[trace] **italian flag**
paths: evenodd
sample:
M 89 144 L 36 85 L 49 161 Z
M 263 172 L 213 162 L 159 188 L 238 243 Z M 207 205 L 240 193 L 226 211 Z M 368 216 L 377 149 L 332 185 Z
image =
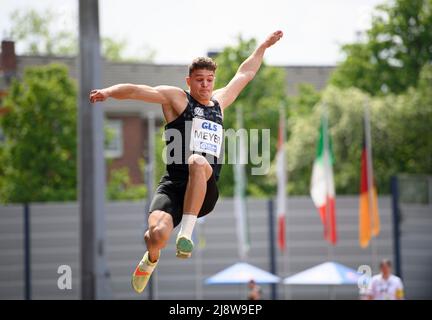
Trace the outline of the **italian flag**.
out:
M 378 236 L 380 229 L 380 222 L 378 210 L 377 191 L 374 184 L 372 160 L 370 136 L 369 118 L 367 110 L 367 106 L 365 106 L 364 130 L 363 139 L 363 145 L 361 159 L 361 177 L 360 188 L 359 211 L 359 241 L 360 247 L 365 248 L 368 246 L 372 236 Z
M 278 142 L 277 149 L 277 154 L 276 158 L 277 162 L 277 212 L 278 234 L 278 246 L 281 251 L 285 250 L 286 246 L 285 227 L 286 226 L 285 221 L 286 195 L 285 189 L 286 187 L 286 175 L 285 154 L 284 150 L 285 136 L 285 117 L 283 108 L 281 108 L 279 118 Z
M 331 139 L 328 134 L 328 119 L 322 115 L 319 133 L 319 138 L 316 155 L 315 162 L 314 160 L 311 182 L 311 197 L 318 211 L 324 227 L 324 239 L 334 245 L 336 244 L 337 240 L 335 208 L 335 192 L 332 165 L 334 160 L 334 156 L 332 150 L 332 146 Z

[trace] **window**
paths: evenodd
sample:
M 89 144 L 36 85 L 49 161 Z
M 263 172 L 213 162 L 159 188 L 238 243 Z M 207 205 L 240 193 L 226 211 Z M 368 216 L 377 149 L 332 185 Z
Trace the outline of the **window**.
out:
M 123 153 L 123 125 L 122 120 L 105 120 L 105 125 L 104 129 L 105 135 L 105 158 L 118 158 L 122 157 Z

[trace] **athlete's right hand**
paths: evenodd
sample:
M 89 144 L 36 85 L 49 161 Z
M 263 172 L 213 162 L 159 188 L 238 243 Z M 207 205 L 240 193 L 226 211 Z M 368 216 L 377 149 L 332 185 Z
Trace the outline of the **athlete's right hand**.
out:
M 264 42 L 264 43 L 267 49 L 268 48 L 270 47 L 280 40 L 283 36 L 283 32 L 280 30 L 278 30 L 269 35 L 265 41 Z
M 91 91 L 89 97 L 91 103 L 100 102 L 104 101 L 105 100 L 109 97 L 108 93 L 103 89 L 97 89 Z

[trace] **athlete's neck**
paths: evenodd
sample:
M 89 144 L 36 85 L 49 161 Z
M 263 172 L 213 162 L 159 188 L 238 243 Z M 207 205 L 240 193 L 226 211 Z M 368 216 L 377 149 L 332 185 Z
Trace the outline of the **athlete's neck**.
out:
M 191 96 L 197 101 L 201 104 L 206 106 L 210 106 L 212 105 L 211 100 L 212 99 L 202 99 L 195 96 L 194 94 L 190 93 Z
M 210 100 L 206 99 L 208 100 L 204 100 L 196 99 L 200 104 L 207 106 L 211 105 Z

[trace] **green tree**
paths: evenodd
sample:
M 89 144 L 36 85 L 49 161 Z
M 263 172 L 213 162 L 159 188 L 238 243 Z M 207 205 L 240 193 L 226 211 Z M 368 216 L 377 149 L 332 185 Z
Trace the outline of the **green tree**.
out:
M 417 88 L 411 88 L 404 94 L 397 95 L 391 94 L 381 97 L 372 97 L 355 88 L 341 89 L 330 86 L 323 91 L 321 100 L 313 109 L 312 114 L 304 114 L 291 119 L 291 135 L 286 147 L 288 151 L 287 161 L 289 172 L 289 193 L 294 194 L 308 194 L 309 190 L 312 166 L 315 155 L 315 149 L 322 104 L 327 104 L 329 115 L 329 131 L 332 137 L 335 156 L 334 174 L 337 194 L 358 194 L 360 177 L 360 160 L 362 145 L 364 104 L 367 100 L 370 106 L 372 146 L 374 173 L 379 193 L 389 193 L 389 180 L 392 175 L 399 173 L 428 174 L 432 173 L 432 142 L 430 138 L 432 134 L 432 110 L 431 106 L 432 100 L 432 66 L 425 66 L 422 71 Z
M 143 200 L 147 195 L 147 187 L 143 184 L 132 184 L 128 167 L 123 167 L 111 171 L 111 176 L 107 185 L 106 190 L 106 198 L 113 201 L 120 200 Z M 143 172 L 144 168 L 144 161 L 145 160 L 141 159 L 140 164 L 140 168 Z
M 309 114 L 312 112 L 314 106 L 318 103 L 321 98 L 321 94 L 315 88 L 312 84 L 308 83 L 301 83 L 298 87 L 298 93 L 296 96 L 288 97 L 289 101 L 290 111 L 289 115 L 293 117 Z
M 102 37 L 102 49 L 103 55 L 107 60 L 114 61 L 120 61 L 122 60 L 124 55 L 124 51 L 127 46 L 127 41 L 123 39 L 124 40 L 117 41 L 113 39 L 104 37 Z
M 373 95 L 381 95 L 388 92 L 395 93 L 405 92 L 410 86 L 415 87 L 419 78 L 420 72 L 423 66 L 432 62 L 432 13 L 432 0 L 395 0 L 389 4 L 377 6 L 377 11 L 372 20 L 372 26 L 366 33 L 366 42 L 343 45 L 342 50 L 347 57 L 337 68 L 331 78 L 331 83 L 342 88 L 357 87 Z
M 2 174 L 0 178 L 0 202 L 15 202 L 76 200 L 76 98 L 77 92 L 75 83 L 69 78 L 67 67 L 59 65 L 50 65 L 41 67 L 32 67 L 25 70 L 22 81 L 15 80 L 12 84 L 3 104 L 11 110 L 0 118 L 1 124 L 5 137 L 1 152 Z
M 377 125 L 376 140 L 377 148 L 374 148 L 374 158 L 377 172 L 383 177 L 387 188 L 390 175 L 398 173 L 419 174 L 432 174 L 432 107 L 432 65 L 424 66 L 420 74 L 417 88 L 410 88 L 404 95 L 390 95 L 376 102 L 377 104 L 376 119 Z
M 42 13 L 32 9 L 25 10 L 27 11 L 15 10 L 11 15 L 11 21 L 12 25 L 9 33 L 12 39 L 19 45 L 23 46 L 23 54 L 38 55 L 76 55 L 77 51 L 77 40 L 75 35 L 68 28 L 63 26 L 59 27 L 58 18 L 59 14 L 49 9 Z
M 22 81 L 14 80 L 4 101 L 4 105 L 11 110 L 0 117 L 0 125 L 6 140 L 0 144 L 0 202 L 11 203 L 55 201 L 71 201 L 76 200 L 77 174 L 77 134 L 76 130 L 77 124 L 77 100 L 76 85 L 68 75 L 67 67 L 63 65 L 52 64 L 47 66 L 26 68 Z M 135 200 L 144 198 L 146 194 L 146 188 L 144 184 L 132 185 L 127 167 L 111 170 L 111 178 L 107 185 L 106 195 L 108 200 Z M 108 140 L 112 134 L 106 127 L 105 133 Z

